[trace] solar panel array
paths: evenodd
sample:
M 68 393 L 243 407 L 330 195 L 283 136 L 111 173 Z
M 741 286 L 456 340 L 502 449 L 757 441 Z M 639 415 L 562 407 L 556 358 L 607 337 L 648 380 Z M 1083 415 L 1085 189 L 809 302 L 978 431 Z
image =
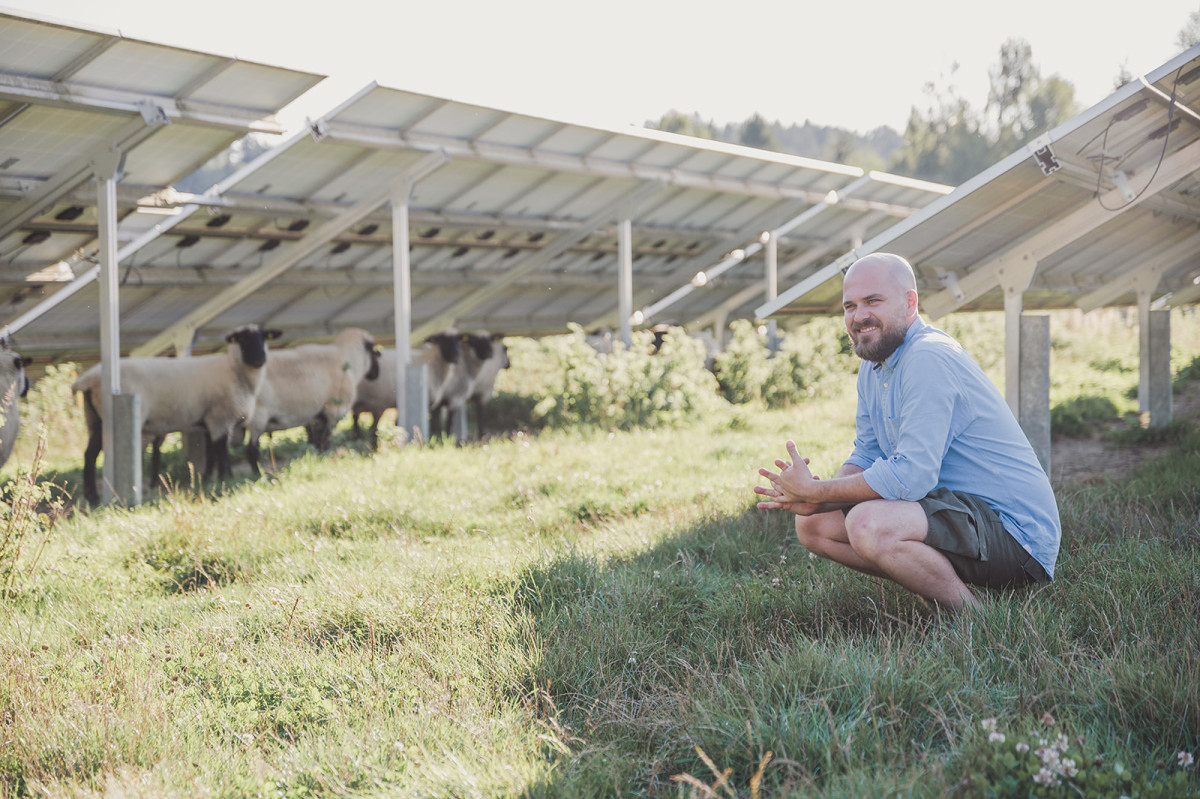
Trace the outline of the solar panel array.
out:
M 967 182 L 951 193 L 790 286 L 776 299 L 757 308 L 760 315 L 837 313 L 841 302 L 841 271 L 859 256 L 882 250 L 907 256 L 917 270 L 923 310 L 936 317 L 954 310 L 1003 309 L 1006 285 L 1021 292 L 1024 309 L 1093 308 L 1137 303 L 1139 294 L 1154 308 L 1193 303 L 1200 299 L 1200 45 L 1114 92 L 1111 96 Z
M 607 130 L 521 115 L 371 84 L 206 193 L 184 194 L 171 188 L 246 132 L 277 133 L 272 116 L 320 77 L 41 21 L 0 14 L 0 132 L 0 234 L 0 297 L 17 346 L 42 360 L 97 358 L 98 292 L 84 281 L 95 246 L 96 206 L 88 155 L 116 144 L 129 153 L 119 191 L 121 348 L 146 355 L 195 342 L 198 350 L 216 346 L 231 328 L 251 321 L 283 328 L 290 340 L 327 337 L 348 325 L 366 327 L 386 342 L 394 331 L 392 199 L 408 197 L 414 333 L 417 337 L 447 326 L 534 335 L 566 332 L 569 322 L 589 327 L 618 326 L 618 223 L 630 220 L 635 308 L 643 310 L 641 324 L 721 324 L 727 319 L 752 317 L 765 292 L 762 258 L 751 255 L 762 233 L 794 222 L 779 244 L 779 279 L 798 279 L 948 193 L 948 187 L 837 164 L 641 129 Z

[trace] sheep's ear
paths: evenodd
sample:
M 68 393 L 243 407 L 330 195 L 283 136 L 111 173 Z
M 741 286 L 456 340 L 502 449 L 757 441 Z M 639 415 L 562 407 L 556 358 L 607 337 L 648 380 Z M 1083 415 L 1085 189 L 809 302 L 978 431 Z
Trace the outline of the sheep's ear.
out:
M 22 366 L 30 366 L 33 362 L 33 358 L 30 356 L 19 356 L 19 360 Z
M 276 329 L 267 329 L 263 331 L 264 338 L 271 340 L 279 338 L 283 335 L 283 331 Z

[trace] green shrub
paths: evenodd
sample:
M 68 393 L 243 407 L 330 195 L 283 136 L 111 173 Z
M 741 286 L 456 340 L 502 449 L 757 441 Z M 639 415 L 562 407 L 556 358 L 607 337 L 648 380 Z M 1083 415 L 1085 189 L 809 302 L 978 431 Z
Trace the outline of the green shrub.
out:
M 701 342 L 674 328 L 656 353 L 652 352 L 650 331 L 636 331 L 632 347 L 617 346 L 612 353 L 598 353 L 587 344 L 583 328 L 572 324 L 570 335 L 545 338 L 510 353 L 510 360 L 536 358 L 545 378 L 532 412 L 533 423 L 555 428 L 578 426 L 623 429 L 679 424 L 698 413 L 712 412 L 721 406 L 714 378 L 704 366 L 706 352 Z
M 1080 396 L 1054 406 L 1050 412 L 1051 430 L 1052 434 L 1070 437 L 1082 437 L 1090 435 L 1099 425 L 1119 419 L 1119 410 L 1109 398 L 1101 396 Z
M 730 339 L 724 351 L 715 356 L 714 363 L 721 392 L 727 401 L 734 404 L 746 404 L 762 398 L 764 387 L 771 373 L 765 339 L 758 332 L 753 323 L 747 320 L 735 320 L 730 326 Z
M 827 377 L 843 378 L 857 369 L 859 360 L 851 353 L 841 320 L 830 317 L 818 317 L 786 333 L 783 337 L 778 352 L 771 356 L 765 337 L 747 320 L 737 320 L 731 324 L 731 340 L 725 351 L 716 356 L 715 364 L 723 396 L 732 404 L 744 404 L 761 401 L 769 408 L 788 407 L 818 394 L 822 383 Z
M 0 487 L 0 597 L 9 598 L 20 591 L 23 582 L 35 569 L 51 534 L 64 514 L 62 490 L 52 483 L 43 479 L 40 473 L 45 450 L 47 430 L 43 423 L 36 427 L 37 445 L 29 468 L 18 467 L 17 475 Z M 37 548 L 31 553 L 26 549 L 30 544 Z
M 1174 379 L 1173 386 L 1178 389 L 1182 384 L 1194 381 L 1200 381 L 1200 354 L 1190 362 L 1179 370 Z
M 28 393 L 20 400 L 21 428 L 6 470 L 11 470 L 16 463 L 24 464 L 30 462 L 39 445 L 39 427 L 45 425 L 54 431 L 54 446 L 49 456 L 55 461 L 64 457 L 77 461 L 85 449 L 88 436 L 84 415 L 70 386 L 79 374 L 78 364 L 73 363 L 46 366 L 42 376 L 32 381 Z

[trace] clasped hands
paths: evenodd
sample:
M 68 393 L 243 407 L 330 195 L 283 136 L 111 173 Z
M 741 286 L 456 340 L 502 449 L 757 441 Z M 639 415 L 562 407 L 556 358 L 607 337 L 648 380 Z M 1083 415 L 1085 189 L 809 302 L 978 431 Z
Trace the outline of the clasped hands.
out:
M 759 468 L 758 473 L 769 481 L 770 486 L 766 487 L 755 485 L 754 492 L 768 498 L 757 503 L 758 509 L 783 509 L 798 515 L 807 516 L 819 512 L 819 502 L 814 492 L 815 483 L 820 479 L 812 474 L 808 467 L 809 459 L 801 457 L 794 442 L 790 440 L 785 443 L 791 461 L 776 459 L 775 464 L 779 472 L 773 472 L 766 468 Z

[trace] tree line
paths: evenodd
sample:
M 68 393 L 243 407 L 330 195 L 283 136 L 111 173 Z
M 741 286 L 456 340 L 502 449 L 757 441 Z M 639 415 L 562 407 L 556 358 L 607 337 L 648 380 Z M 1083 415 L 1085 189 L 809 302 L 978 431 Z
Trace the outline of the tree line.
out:
M 1010 39 L 1001 46 L 998 60 L 989 70 L 989 92 L 983 109 L 975 108 L 955 90 L 953 75 L 943 84 L 931 81 L 924 88 L 924 105 L 913 106 L 903 135 L 886 125 L 862 134 L 834 126 L 822 126 L 806 120 L 803 125 L 770 122 L 757 113 L 743 122 L 720 124 L 705 120 L 698 114 L 685 114 L 673 109 L 645 127 L 899 174 L 956 186 L 1004 158 L 1033 139 L 1075 116 L 1081 109 L 1072 83 L 1056 75 L 1043 76 L 1033 57 L 1031 46 L 1022 39 Z M 1192 13 L 1175 40 L 1181 51 L 1200 42 L 1200 10 Z M 1134 77 L 1123 66 L 1114 77 L 1114 90 Z

